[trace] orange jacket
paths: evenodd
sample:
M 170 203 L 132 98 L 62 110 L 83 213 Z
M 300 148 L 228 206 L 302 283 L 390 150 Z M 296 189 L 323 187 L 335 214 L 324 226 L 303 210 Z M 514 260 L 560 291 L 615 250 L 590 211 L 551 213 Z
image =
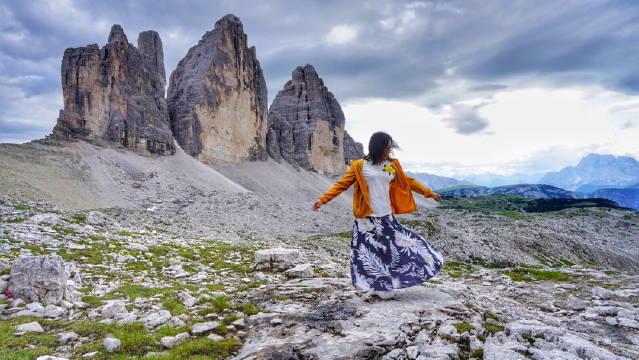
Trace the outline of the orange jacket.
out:
M 362 171 L 364 159 L 352 160 L 349 168 L 342 178 L 338 181 L 323 195 L 319 199 L 320 203 L 325 204 L 346 190 L 355 182 L 353 201 L 353 211 L 355 218 L 364 218 L 373 213 L 369 198 L 368 189 Z M 427 198 L 432 197 L 434 193 L 429 189 L 425 187 L 413 178 L 406 175 L 403 171 L 397 159 L 391 159 L 391 162 L 394 166 L 396 170 L 395 178 L 390 182 L 389 191 L 392 213 L 397 214 L 413 212 L 417 210 L 412 193 L 413 190 Z

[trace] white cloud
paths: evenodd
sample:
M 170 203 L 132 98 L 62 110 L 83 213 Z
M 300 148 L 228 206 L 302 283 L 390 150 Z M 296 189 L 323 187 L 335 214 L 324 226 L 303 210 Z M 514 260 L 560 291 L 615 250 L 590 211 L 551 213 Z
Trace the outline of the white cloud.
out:
M 391 101 L 380 99 L 362 99 L 345 103 L 343 107 L 346 118 L 346 127 L 351 135 L 366 146 L 373 131 L 384 130 L 392 135 L 403 149 L 395 154 L 412 169 L 434 173 L 444 176 L 455 176 L 487 172 L 508 175 L 519 172 L 533 172 L 557 170 L 565 166 L 575 165 L 580 158 L 592 152 L 631 156 L 639 159 L 639 127 L 631 127 L 626 124 L 635 124 L 626 112 L 610 112 L 611 108 L 637 102 L 639 97 L 606 90 L 598 86 L 553 89 L 543 88 L 524 88 L 517 90 L 503 90 L 495 93 L 491 102 L 478 106 L 482 99 L 474 99 L 459 103 L 475 109 L 476 115 L 490 123 L 486 130 L 472 135 L 463 135 L 448 127 L 452 106 L 445 106 L 438 113 L 405 101 Z
M 344 24 L 340 25 L 337 25 L 331 28 L 330 32 L 326 35 L 325 40 L 327 43 L 340 45 L 349 43 L 353 41 L 357 38 L 359 31 L 357 27 L 353 25 Z

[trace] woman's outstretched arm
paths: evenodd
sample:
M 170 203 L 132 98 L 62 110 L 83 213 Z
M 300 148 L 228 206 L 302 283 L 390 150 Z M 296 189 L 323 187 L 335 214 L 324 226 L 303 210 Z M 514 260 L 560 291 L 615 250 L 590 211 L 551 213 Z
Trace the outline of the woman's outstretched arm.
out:
M 327 203 L 339 195 L 344 191 L 348 189 L 355 181 L 355 174 L 354 167 L 352 164 L 347 171 L 342 177 L 342 178 L 335 183 L 330 189 L 317 200 L 313 206 L 313 210 L 317 210 L 320 206 Z
M 431 197 L 435 199 L 437 201 L 441 201 L 441 196 L 438 194 L 434 193 L 431 189 L 427 188 L 413 178 L 407 175 L 405 175 L 406 178 L 410 186 L 411 190 L 420 194 L 426 198 Z

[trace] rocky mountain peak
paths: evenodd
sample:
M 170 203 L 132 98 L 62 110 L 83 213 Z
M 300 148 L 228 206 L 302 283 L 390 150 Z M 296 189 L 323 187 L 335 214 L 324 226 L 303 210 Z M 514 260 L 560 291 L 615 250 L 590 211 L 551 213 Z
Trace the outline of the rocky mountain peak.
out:
M 309 170 L 314 170 L 324 173 L 333 173 L 343 171 L 350 160 L 359 158 L 363 156 L 363 146 L 355 141 L 344 131 L 345 119 L 342 109 L 332 93 L 328 90 L 312 65 L 308 64 L 293 69 L 291 80 L 287 81 L 283 88 L 275 98 L 269 110 L 269 131 L 267 137 L 267 145 L 269 153 L 277 162 L 282 159 L 296 166 Z
M 111 29 L 108 39 L 108 43 L 114 42 L 115 41 L 124 42 L 128 42 L 127 36 L 125 34 L 122 27 L 118 24 L 114 24 Z
M 234 26 L 239 27 L 239 32 L 240 30 L 243 34 L 243 25 L 240 19 L 234 15 L 232 14 L 227 14 L 216 22 L 214 28 L 216 30 L 220 30 L 218 29 L 230 26 Z
M 168 112 L 164 97 L 165 78 L 162 45 L 159 35 L 153 31 L 142 32 L 138 40 L 139 50 L 129 43 L 121 26 L 116 24 L 112 27 L 108 43 L 101 48 L 95 44 L 84 47 L 65 49 L 61 67 L 64 107 L 50 137 L 60 139 L 80 139 L 118 143 L 127 148 L 147 153 L 162 154 L 173 154 L 175 150 L 169 124 Z
M 187 52 L 170 77 L 167 102 L 174 136 L 182 148 L 188 153 L 203 161 L 213 163 L 227 163 L 266 159 L 267 103 L 267 89 L 262 70 L 256 56 L 255 48 L 247 47 L 247 37 L 238 18 L 230 14 L 217 21 L 214 29 L 205 33 L 201 40 Z

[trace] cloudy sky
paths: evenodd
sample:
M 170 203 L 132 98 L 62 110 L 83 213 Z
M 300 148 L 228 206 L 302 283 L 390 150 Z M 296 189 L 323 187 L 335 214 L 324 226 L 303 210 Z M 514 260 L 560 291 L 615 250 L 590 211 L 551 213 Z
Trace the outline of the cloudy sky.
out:
M 60 64 L 65 48 L 105 43 L 112 23 L 121 23 L 131 43 L 137 43 L 137 33 L 151 28 L 159 32 L 164 45 L 166 71 L 168 75 L 191 46 L 225 14 L 232 13 L 241 19 L 250 45 L 255 45 L 268 84 L 269 104 L 297 66 L 311 63 L 341 104 L 346 116 L 346 129 L 366 147 L 370 135 L 379 129 L 389 132 L 403 148 L 396 153 L 406 168 L 450 176 L 489 172 L 503 174 L 540 172 L 576 164 L 581 157 L 591 152 L 639 157 L 639 1 L 317 1 L 155 1 L 3 0 L 0 5 L 0 142 L 23 142 L 46 136 L 54 125 L 62 102 Z

